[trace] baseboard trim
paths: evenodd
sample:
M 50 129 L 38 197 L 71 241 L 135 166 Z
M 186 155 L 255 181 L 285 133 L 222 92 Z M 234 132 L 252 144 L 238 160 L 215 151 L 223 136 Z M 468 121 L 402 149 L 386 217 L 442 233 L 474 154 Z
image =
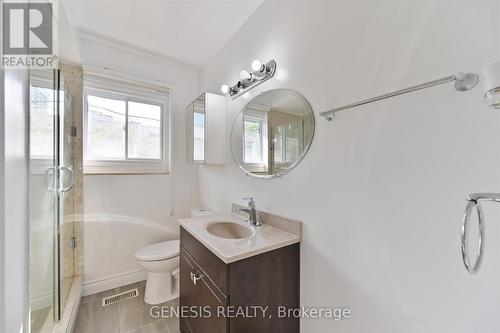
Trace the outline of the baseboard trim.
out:
M 147 272 L 143 270 L 135 270 L 131 271 L 93 280 L 83 282 L 82 296 L 86 296 L 98 293 L 104 291 L 145 280 L 146 280 L 147 276 Z

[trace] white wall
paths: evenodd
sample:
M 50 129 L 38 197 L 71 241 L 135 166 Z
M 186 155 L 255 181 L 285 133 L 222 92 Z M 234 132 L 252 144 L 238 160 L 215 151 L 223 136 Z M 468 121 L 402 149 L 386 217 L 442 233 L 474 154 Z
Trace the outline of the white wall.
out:
M 312 148 L 299 166 L 281 179 L 259 180 L 246 177 L 231 160 L 223 167 L 203 166 L 198 174 L 202 205 L 220 211 L 229 211 L 230 202 L 241 202 L 241 197 L 254 196 L 258 208 L 303 220 L 305 224 L 302 250 L 302 304 L 312 306 L 349 306 L 353 314 L 351 319 L 340 322 L 316 320 L 302 320 L 302 332 L 386 333 L 473 332 L 499 332 L 500 286 L 500 206 L 487 204 L 487 251 L 481 272 L 475 276 L 467 274 L 461 262 L 459 245 L 460 227 L 466 193 L 478 191 L 500 191 L 500 113 L 484 108 L 481 87 L 466 93 L 457 93 L 450 84 L 343 112 L 332 124 L 317 116 L 317 129 Z M 301 92 L 311 103 L 316 113 L 388 91 L 463 71 L 479 72 L 484 65 L 500 58 L 500 5 L 498 1 L 444 1 L 395 0 L 373 1 L 267 0 L 202 72 L 201 90 L 217 92 L 222 83 L 237 81 L 240 69 L 249 69 L 252 59 L 277 60 L 279 71 L 276 77 L 255 89 L 252 94 L 274 88 L 289 88 Z M 228 101 L 228 131 L 245 100 Z
M 184 109 L 196 96 L 199 89 L 199 71 L 192 67 L 165 59 L 158 59 L 102 41 L 81 38 L 79 44 L 82 59 L 85 65 L 104 67 L 122 73 L 143 78 L 160 80 L 169 83 L 172 87 L 170 99 L 171 111 L 171 151 L 172 171 L 170 175 L 85 175 L 85 210 L 85 214 L 118 214 L 170 227 L 177 227 L 177 219 L 188 216 L 189 210 L 198 205 L 197 194 L 197 172 L 194 165 L 184 164 Z M 106 248 L 111 244 L 119 244 L 125 253 L 134 253 L 137 249 L 137 242 L 128 244 L 121 238 L 119 229 L 113 229 L 117 231 L 111 239 L 95 233 L 85 233 L 85 258 Z M 85 281 L 100 279 L 127 272 L 136 262 L 131 254 L 129 260 L 122 265 L 115 264 L 113 272 L 101 270 L 99 265 L 85 265 Z M 158 237 L 152 237 L 149 227 L 137 230 L 136 237 L 146 244 L 158 241 Z M 120 258 L 109 257 L 117 263 L 123 262 Z M 130 226 L 128 224 L 123 226 L 124 230 Z M 163 239 L 176 236 L 171 235 Z
M 59 2 L 58 25 L 58 52 L 59 60 L 67 64 L 81 65 L 81 60 L 76 41 L 75 36 L 69 24 L 68 19 L 64 5 L 62 1 Z
M 5 191 L 1 190 L 0 193 L 0 212 L 2 220 L 0 224 L 0 271 L 4 272 L 6 268 L 5 263 L 5 225 Z M 3 176 L 5 172 L 4 161 L 5 152 L 4 143 L 4 123 L 5 123 L 3 115 L 5 113 L 0 114 L 0 175 L 0 189 L 5 189 L 5 177 Z M 5 274 L 0 274 L 0 327 L 5 328 L 5 309 L 6 305 L 5 298 Z M 4 75 L 3 71 L 0 71 L 0 108 L 3 112 L 4 100 Z
M 29 248 L 29 227 L 28 154 L 28 72 L 24 70 L 0 70 L 0 78 L 0 147 L 0 225 L 0 257 L 0 328 L 0 332 L 29 332 L 29 307 L 28 300 L 29 272 L 28 268 Z

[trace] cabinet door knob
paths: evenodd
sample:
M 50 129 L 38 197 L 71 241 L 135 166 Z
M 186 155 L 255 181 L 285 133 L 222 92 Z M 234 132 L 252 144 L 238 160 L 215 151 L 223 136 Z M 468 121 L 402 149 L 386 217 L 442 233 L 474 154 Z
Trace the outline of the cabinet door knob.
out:
M 191 279 L 194 285 L 197 285 L 198 281 L 203 278 L 203 275 L 198 273 L 195 273 L 191 272 Z

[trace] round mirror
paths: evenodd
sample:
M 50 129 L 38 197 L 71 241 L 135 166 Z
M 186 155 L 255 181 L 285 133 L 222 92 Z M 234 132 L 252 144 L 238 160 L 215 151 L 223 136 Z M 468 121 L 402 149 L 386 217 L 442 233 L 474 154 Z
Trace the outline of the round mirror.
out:
M 277 89 L 261 93 L 246 104 L 235 120 L 231 135 L 231 149 L 234 160 L 243 171 L 249 175 L 262 178 L 273 178 L 284 174 L 295 167 L 305 155 L 310 146 L 314 136 L 315 122 L 313 111 L 306 99 L 295 91 L 284 89 Z

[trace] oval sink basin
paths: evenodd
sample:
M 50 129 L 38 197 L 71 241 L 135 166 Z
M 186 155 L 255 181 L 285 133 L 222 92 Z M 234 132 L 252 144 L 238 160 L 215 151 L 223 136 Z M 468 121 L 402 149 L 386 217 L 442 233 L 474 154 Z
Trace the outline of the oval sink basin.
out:
M 253 235 L 253 231 L 251 228 L 232 222 L 215 222 L 207 226 L 207 231 L 211 234 L 215 236 L 227 239 L 242 239 L 247 238 Z

